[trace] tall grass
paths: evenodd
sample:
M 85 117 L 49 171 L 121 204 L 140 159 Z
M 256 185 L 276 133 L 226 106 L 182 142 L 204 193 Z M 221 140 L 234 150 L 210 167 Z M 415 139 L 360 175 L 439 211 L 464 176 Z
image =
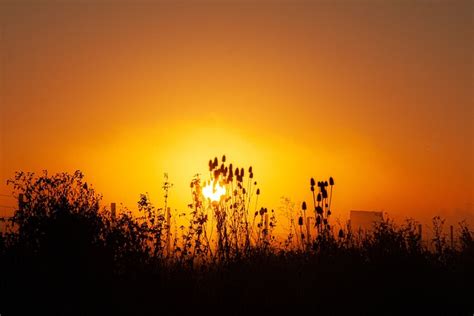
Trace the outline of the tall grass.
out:
M 10 230 L 0 235 L 0 268 L 10 273 L 1 281 L 2 296 L 15 303 L 22 299 L 15 291 L 25 290 L 21 284 L 37 289 L 41 283 L 65 300 L 58 305 L 67 308 L 76 296 L 84 295 L 82 289 L 106 296 L 110 300 L 117 296 L 123 298 L 120 306 L 146 311 L 156 307 L 154 301 L 167 306 L 186 303 L 201 304 L 224 303 L 237 306 L 251 304 L 270 306 L 286 303 L 332 314 L 351 312 L 349 306 L 334 306 L 338 301 L 334 296 L 343 296 L 356 311 L 385 311 L 390 308 L 412 304 L 433 311 L 471 312 L 474 306 L 466 298 L 473 280 L 474 250 L 473 233 L 464 221 L 459 224 L 459 243 L 454 247 L 448 244 L 444 233 L 443 220 L 436 216 L 433 221 L 434 237 L 429 246 L 422 244 L 414 219 L 398 225 L 389 219 L 375 225 L 374 230 L 366 234 L 355 234 L 348 223 L 340 223 L 337 231 L 331 219 L 334 179 L 320 181 L 310 180 L 312 203 L 303 202 L 300 208 L 288 199 L 283 200 L 282 210 L 286 218 L 288 235 L 277 237 L 274 231 L 278 221 L 275 212 L 257 204 L 260 193 L 252 167 L 237 168 L 224 157 L 209 160 L 209 175 L 203 180 L 199 174 L 190 181 L 191 201 L 186 212 L 188 223 L 178 226 L 183 217 L 169 212 L 167 197 L 172 186 L 166 177 L 163 188 L 165 203 L 163 207 L 155 207 L 146 193 L 139 196 L 137 214 L 123 208 L 115 217 L 108 208 L 100 208 L 101 195 L 85 182 L 81 172 L 50 175 L 46 172 L 38 176 L 31 173 L 18 172 L 9 182 L 21 202 L 10 223 Z M 218 202 L 203 198 L 203 186 L 209 183 L 219 183 L 228 192 Z M 421 295 L 417 300 L 396 301 L 383 296 L 376 288 L 390 293 L 404 291 L 410 295 Z M 444 297 L 444 305 L 436 310 L 426 306 L 435 302 L 423 296 L 423 291 L 431 295 Z M 359 287 L 378 300 L 380 305 L 363 305 L 364 296 Z M 39 291 L 24 294 L 30 299 L 48 300 L 48 295 Z M 136 300 L 130 303 L 122 292 Z M 22 306 L 6 304 L 13 310 Z M 141 299 L 151 300 L 139 303 Z

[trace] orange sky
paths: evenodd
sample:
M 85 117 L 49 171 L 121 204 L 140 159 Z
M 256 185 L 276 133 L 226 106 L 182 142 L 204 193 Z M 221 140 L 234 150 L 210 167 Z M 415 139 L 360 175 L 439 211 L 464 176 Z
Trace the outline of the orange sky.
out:
M 220 1 L 208 2 L 194 1 L 147 3 L 115 2 L 65 4 L 58 1 L 0 2 L 0 193 L 11 192 L 3 183 L 17 170 L 83 171 L 108 202 L 117 201 L 133 208 L 140 192 L 148 191 L 157 204 L 162 203 L 160 188 L 164 171 L 175 185 L 171 192 L 171 206 L 182 209 L 190 202 L 189 181 L 196 172 L 206 173 L 209 158 L 225 154 L 238 166 L 253 167 L 262 192 L 261 201 L 268 208 L 277 208 L 282 194 L 297 202 L 310 199 L 309 178 L 336 178 L 334 213 L 344 218 L 350 209 L 383 210 L 396 217 L 414 217 L 424 220 L 438 214 L 454 219 L 474 218 L 473 199 L 473 113 L 473 3 L 456 1 L 307 1 Z M 12 202 L 0 200 L 0 205 Z

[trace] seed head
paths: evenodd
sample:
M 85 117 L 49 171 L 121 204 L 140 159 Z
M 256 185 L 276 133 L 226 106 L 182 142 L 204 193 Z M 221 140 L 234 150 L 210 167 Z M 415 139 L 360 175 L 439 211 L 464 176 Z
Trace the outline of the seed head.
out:
M 305 210 L 307 209 L 307 206 L 305 201 L 303 201 L 302 205 L 302 209 Z
M 334 184 L 334 180 L 331 176 L 329 179 L 329 183 L 332 187 Z
M 310 183 L 312 188 L 313 187 L 315 186 L 315 182 L 314 178 L 311 178 Z
M 339 238 L 344 238 L 344 231 L 341 229 L 340 229 L 338 234 Z
M 324 189 L 322 191 L 322 198 L 324 199 L 328 197 L 327 191 L 328 190 Z
M 226 161 L 226 157 L 224 154 L 222 157 L 222 162 L 225 162 Z

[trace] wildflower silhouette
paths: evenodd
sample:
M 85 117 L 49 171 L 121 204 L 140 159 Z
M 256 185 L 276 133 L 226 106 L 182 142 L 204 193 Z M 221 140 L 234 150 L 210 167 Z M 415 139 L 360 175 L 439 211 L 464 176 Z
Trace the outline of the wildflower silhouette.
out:
M 231 313 L 244 314 L 256 307 L 278 314 L 286 306 L 293 312 L 346 315 L 354 312 L 362 314 L 409 313 L 420 314 L 469 314 L 474 310 L 470 293 L 473 282 L 474 248 L 473 233 L 464 221 L 459 226 L 459 243 L 449 245 L 445 238 L 442 219 L 435 217 L 433 224 L 435 235 L 430 245 L 422 243 L 415 221 L 410 220 L 399 226 L 389 219 L 377 224 L 372 232 L 361 236 L 352 233 L 350 225 L 341 225 L 337 231 L 331 221 L 334 178 L 324 181 L 309 180 L 314 209 L 309 210 L 306 201 L 296 208 L 286 199 L 290 232 L 284 242 L 273 235 L 277 220 L 275 211 L 258 205 L 259 190 L 253 168 L 237 168 L 224 157 L 209 159 L 209 175 L 193 177 L 190 184 L 192 198 L 186 215 L 190 222 L 179 227 L 178 222 L 185 212 L 170 213 L 167 199 L 163 208 L 155 207 L 147 194 L 140 195 L 136 212 L 122 207 L 115 213 L 106 207 L 100 207 L 101 197 L 90 184 L 86 183 L 82 172 L 37 175 L 20 171 L 8 182 L 19 201 L 14 217 L 6 219 L 8 230 L 0 233 L 0 268 L 3 273 L 0 284 L 1 314 L 39 314 L 93 314 L 198 313 L 203 306 L 216 306 L 209 313 L 225 311 L 218 306 L 232 307 Z M 202 188 L 214 184 L 226 189 L 218 199 L 206 198 Z M 170 181 L 165 177 L 164 196 L 169 195 Z M 314 214 L 314 223 L 308 220 Z

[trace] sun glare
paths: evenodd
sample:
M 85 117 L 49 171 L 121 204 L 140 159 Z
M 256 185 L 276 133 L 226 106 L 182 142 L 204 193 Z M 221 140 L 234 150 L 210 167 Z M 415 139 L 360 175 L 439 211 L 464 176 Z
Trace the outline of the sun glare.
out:
M 205 198 L 209 199 L 213 202 L 219 202 L 222 196 L 226 194 L 226 191 L 225 187 L 221 186 L 218 181 L 210 180 L 205 185 L 202 190 L 202 192 Z

